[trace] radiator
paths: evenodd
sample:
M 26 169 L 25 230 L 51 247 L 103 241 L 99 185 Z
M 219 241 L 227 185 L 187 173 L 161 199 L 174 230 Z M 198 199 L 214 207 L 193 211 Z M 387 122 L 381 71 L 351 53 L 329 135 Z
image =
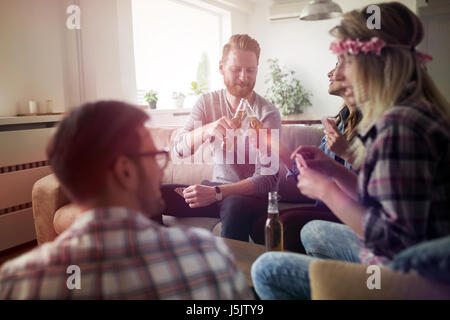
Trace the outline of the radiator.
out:
M 32 211 L 32 202 L 31 195 L 33 184 L 41 178 L 51 173 L 45 153 L 46 146 L 61 116 L 31 116 L 29 117 L 18 117 L 0 118 L 0 251 L 31 241 L 36 238 Z

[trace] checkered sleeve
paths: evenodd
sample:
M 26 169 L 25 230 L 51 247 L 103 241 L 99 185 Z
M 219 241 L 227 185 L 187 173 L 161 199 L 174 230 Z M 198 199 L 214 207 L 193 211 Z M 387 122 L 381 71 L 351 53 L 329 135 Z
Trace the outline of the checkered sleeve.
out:
M 216 247 L 225 259 L 227 267 L 229 271 L 229 275 L 228 279 L 232 293 L 232 299 L 243 300 L 254 299 L 254 296 L 250 289 L 244 276 L 241 271 L 237 267 L 233 257 L 230 251 L 222 239 L 215 237 L 215 241 Z
M 364 219 L 365 237 L 365 245 L 376 254 L 391 257 L 399 251 L 424 239 L 426 232 L 431 199 L 431 187 L 435 169 L 433 157 L 425 133 L 416 130 L 405 121 L 390 119 L 386 125 L 382 126 L 373 142 L 367 151 L 367 159 L 364 168 L 366 181 L 362 182 L 366 185 L 364 193 L 363 203 L 367 208 Z

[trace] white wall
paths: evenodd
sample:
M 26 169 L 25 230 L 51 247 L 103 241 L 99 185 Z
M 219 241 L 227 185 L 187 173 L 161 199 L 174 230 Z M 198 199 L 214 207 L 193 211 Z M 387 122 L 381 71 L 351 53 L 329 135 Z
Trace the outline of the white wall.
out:
M 101 99 L 117 99 L 134 102 L 136 93 L 136 84 L 134 68 L 134 57 L 132 41 L 131 0 L 80 0 L 81 14 L 81 31 L 69 30 L 66 26 L 66 21 L 69 16 L 66 12 L 67 5 L 74 4 L 75 0 L 0 0 L 0 7 L 0 72 L 0 116 L 14 116 L 19 113 L 27 113 L 27 100 L 37 100 L 43 108 L 47 99 L 53 100 L 54 111 L 64 111 L 83 102 Z
M 102 99 L 115 99 L 134 102 L 136 93 L 136 83 L 134 69 L 134 56 L 132 42 L 131 0 L 80 0 L 81 16 L 82 57 L 84 74 L 82 78 L 85 90 L 84 101 L 92 101 Z
M 65 54 L 63 30 L 63 15 L 64 9 L 60 0 L 41 0 L 37 1 L 19 0 L 0 0 L 0 7 L 0 116 L 14 116 L 19 113 L 27 112 L 27 100 L 37 100 L 41 106 L 45 106 L 45 101 L 49 99 L 53 100 L 55 111 L 64 110 L 65 106 L 64 79 L 64 64 Z
M 296 71 L 296 75 L 306 89 L 312 92 L 312 107 L 306 109 L 305 112 L 321 115 L 334 115 L 342 103 L 340 98 L 328 95 L 327 91 L 328 85 L 327 73 L 333 68 L 336 62 L 336 56 L 331 53 L 329 47 L 333 39 L 329 34 L 329 30 L 339 23 L 339 19 L 334 19 L 319 21 L 301 21 L 297 20 L 274 22 L 268 20 L 270 0 L 257 0 L 254 6 L 254 11 L 249 17 L 249 34 L 257 39 L 261 47 L 261 56 L 259 74 L 255 89 L 259 94 L 265 94 L 266 90 L 265 80 L 268 72 L 267 58 L 279 58 L 281 64 L 292 70 Z M 372 3 L 383 2 L 379 0 L 375 1 L 361 0 L 335 0 L 342 8 L 344 12 L 365 6 Z M 416 0 L 400 1 L 416 12 Z
M 440 1 L 444 4 L 440 7 L 437 3 L 435 7 L 431 6 L 421 9 L 421 16 L 425 30 L 425 37 L 420 49 L 433 56 L 433 61 L 427 64 L 429 73 L 439 89 L 449 102 L 450 100 L 450 45 L 448 31 L 450 28 L 450 1 Z

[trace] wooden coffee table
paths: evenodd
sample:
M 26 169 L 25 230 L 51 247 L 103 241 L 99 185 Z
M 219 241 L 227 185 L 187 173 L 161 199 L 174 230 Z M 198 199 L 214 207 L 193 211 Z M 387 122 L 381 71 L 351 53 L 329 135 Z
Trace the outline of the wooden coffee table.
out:
M 252 265 L 255 260 L 262 254 L 266 252 L 266 251 L 264 246 L 253 243 L 246 242 L 224 238 L 221 238 L 226 244 L 229 248 L 235 259 L 235 262 L 237 266 L 245 276 L 250 286 L 253 287 L 250 271 Z

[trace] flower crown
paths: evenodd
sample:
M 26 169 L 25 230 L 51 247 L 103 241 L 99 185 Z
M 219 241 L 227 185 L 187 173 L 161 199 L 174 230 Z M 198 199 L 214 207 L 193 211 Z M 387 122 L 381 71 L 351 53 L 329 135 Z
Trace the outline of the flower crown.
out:
M 422 52 L 416 51 L 414 47 L 410 47 L 402 45 L 389 45 L 381 39 L 377 37 L 373 37 L 373 38 L 367 41 L 360 41 L 359 39 L 353 40 L 349 39 L 343 40 L 337 40 L 331 43 L 330 50 L 335 54 L 339 55 L 345 53 L 352 55 L 357 55 L 361 53 L 366 54 L 372 53 L 380 57 L 382 48 L 389 46 L 392 47 L 396 47 L 408 49 L 415 53 L 418 59 L 423 62 L 429 62 L 433 60 L 432 56 Z

